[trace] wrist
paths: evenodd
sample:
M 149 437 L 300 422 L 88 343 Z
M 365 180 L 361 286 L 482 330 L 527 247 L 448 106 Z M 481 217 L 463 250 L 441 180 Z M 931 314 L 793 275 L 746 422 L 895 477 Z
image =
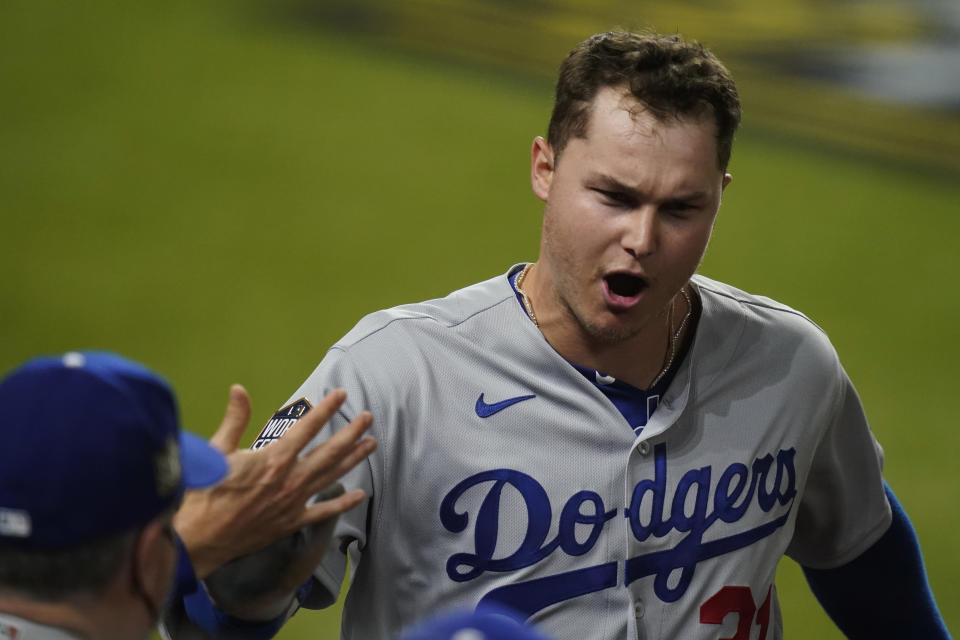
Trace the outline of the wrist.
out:
M 185 554 L 197 580 L 202 580 L 208 577 L 215 569 L 226 561 L 218 558 L 215 547 L 209 544 L 203 544 L 201 536 L 195 535 L 191 527 L 175 517 L 174 522 L 174 528 L 180 542 L 181 552 Z

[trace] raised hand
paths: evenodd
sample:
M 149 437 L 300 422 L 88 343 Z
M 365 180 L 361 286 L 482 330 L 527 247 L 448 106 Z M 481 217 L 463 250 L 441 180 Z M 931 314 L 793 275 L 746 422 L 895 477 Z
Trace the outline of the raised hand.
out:
M 230 467 L 229 475 L 219 485 L 199 491 L 188 491 L 174 519 L 174 526 L 188 550 L 197 577 L 203 579 L 218 567 L 239 556 L 258 550 L 307 526 L 329 520 L 359 504 L 365 497 L 363 490 L 356 490 L 310 505 L 306 504 L 313 496 L 336 485 L 337 480 L 369 455 L 376 448 L 376 440 L 362 436 L 372 423 L 372 416 L 365 411 L 325 442 L 304 455 L 299 454 L 346 400 L 346 392 L 338 389 L 328 395 L 273 444 L 255 451 L 236 449 L 250 418 L 250 402 L 246 390 L 241 385 L 232 385 L 224 420 L 209 442 L 227 455 Z

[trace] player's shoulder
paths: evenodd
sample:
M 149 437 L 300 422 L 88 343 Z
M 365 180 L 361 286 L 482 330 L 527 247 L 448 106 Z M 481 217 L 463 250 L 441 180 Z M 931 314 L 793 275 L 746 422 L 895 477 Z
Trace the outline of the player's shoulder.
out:
M 766 346 L 781 353 L 789 346 L 802 347 L 805 354 L 823 362 L 836 362 L 837 355 L 825 331 L 804 313 L 788 305 L 766 296 L 749 293 L 732 285 L 714 280 L 698 274 L 692 278 L 702 301 L 702 322 L 707 325 L 707 330 L 713 330 L 729 339 L 736 339 L 740 347 L 755 349 Z
M 506 309 L 498 309 L 504 302 L 512 299 L 514 294 L 509 283 L 508 272 L 451 292 L 444 297 L 379 310 L 365 316 L 345 335 L 332 348 L 348 350 L 367 343 L 383 343 L 455 328 L 467 323 L 482 321 L 485 314 L 513 310 L 508 305 Z
M 802 331 L 811 331 L 825 336 L 823 329 L 802 312 L 788 305 L 763 295 L 750 293 L 731 285 L 697 274 L 692 279 L 706 308 L 718 313 L 731 313 L 749 321 L 766 322 L 779 326 L 793 327 Z

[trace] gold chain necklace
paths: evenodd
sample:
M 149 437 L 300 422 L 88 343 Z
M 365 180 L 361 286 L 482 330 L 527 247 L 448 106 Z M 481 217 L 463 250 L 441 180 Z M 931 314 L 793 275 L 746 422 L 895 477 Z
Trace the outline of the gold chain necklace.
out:
M 535 325 L 539 328 L 539 325 L 531 303 L 527 294 L 521 287 L 523 281 L 531 268 L 536 263 L 528 263 L 518 275 L 515 280 L 514 283 L 515 290 L 520 294 L 524 307 L 528 315 Z
M 686 312 L 678 327 L 669 338 L 669 357 L 665 365 L 647 388 L 652 388 L 662 380 L 673 364 L 677 353 L 677 344 L 692 314 L 692 301 L 684 285 L 680 291 L 686 305 Z M 521 298 L 526 312 L 529 317 L 539 329 L 539 324 L 529 297 L 522 287 L 523 282 L 529 271 L 535 263 L 528 263 L 517 276 L 514 282 L 514 288 Z M 668 318 L 668 332 L 673 328 L 672 316 L 674 306 L 672 302 Z
M 651 383 L 648 388 L 652 388 L 657 385 L 670 369 L 674 362 L 677 352 L 677 344 L 692 314 L 692 304 L 691 299 L 684 286 L 680 291 L 685 301 L 687 309 L 685 314 L 680 324 L 674 333 L 670 337 L 670 355 L 666 364 L 660 372 Z M 668 332 L 672 325 L 672 320 L 673 304 L 671 304 L 670 316 L 668 323 Z

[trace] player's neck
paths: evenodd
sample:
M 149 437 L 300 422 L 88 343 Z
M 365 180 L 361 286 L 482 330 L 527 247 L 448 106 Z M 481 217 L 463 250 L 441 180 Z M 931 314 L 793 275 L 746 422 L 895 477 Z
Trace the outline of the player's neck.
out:
M 567 360 L 581 366 L 591 368 L 643 389 L 650 388 L 657 381 L 679 351 L 687 335 L 688 323 L 683 323 L 683 319 L 693 312 L 691 300 L 688 296 L 677 295 L 677 303 L 651 319 L 646 328 L 623 340 L 615 341 L 597 338 L 581 325 L 553 289 L 544 269 L 534 267 L 520 282 L 535 315 L 538 327 L 552 347 Z

